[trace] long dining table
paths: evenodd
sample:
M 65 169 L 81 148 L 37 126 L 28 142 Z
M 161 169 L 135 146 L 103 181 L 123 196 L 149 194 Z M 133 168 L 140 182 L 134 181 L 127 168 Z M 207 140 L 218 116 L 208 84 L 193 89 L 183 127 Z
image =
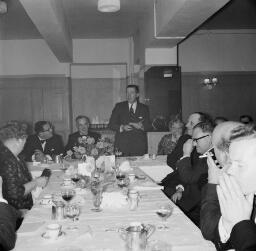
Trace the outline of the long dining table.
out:
M 78 226 L 78 230 L 69 230 L 68 227 L 72 223 L 70 219 L 64 219 L 57 222 L 62 226 L 63 234 L 56 240 L 49 240 L 42 237 L 47 225 L 56 221 L 52 219 L 52 207 L 39 204 L 41 198 L 46 194 L 52 194 L 61 190 L 63 179 L 66 175 L 63 170 L 60 169 L 60 165 L 56 164 L 31 167 L 29 168 L 34 176 L 38 176 L 44 167 L 52 168 L 52 175 L 46 188 L 44 188 L 35 202 L 33 207 L 27 214 L 22 225 L 18 231 L 16 245 L 14 250 L 21 251 L 41 251 L 82 251 L 120 251 L 125 250 L 125 243 L 120 236 L 119 229 L 128 227 L 131 222 L 139 222 L 145 224 L 151 224 L 155 226 L 156 230 L 148 240 L 148 250 L 197 251 L 207 251 L 215 250 L 214 245 L 210 242 L 204 240 L 200 231 L 184 214 L 175 204 L 171 202 L 157 186 L 154 182 L 154 174 L 150 174 L 150 170 L 163 167 L 165 171 L 167 167 L 163 158 L 152 159 L 134 158 L 130 158 L 129 161 L 131 167 L 135 173 L 149 175 L 145 180 L 139 181 L 135 181 L 140 194 L 140 200 L 137 210 L 130 210 L 128 206 L 117 208 L 104 208 L 99 212 L 92 211 L 92 196 L 89 189 L 85 189 L 73 199 L 80 203 L 81 209 L 79 220 L 74 223 Z M 172 214 L 167 220 L 167 229 L 161 227 L 162 223 L 156 212 L 160 204 L 167 203 L 172 204 L 173 210 Z M 165 249 L 155 247 L 163 245 Z

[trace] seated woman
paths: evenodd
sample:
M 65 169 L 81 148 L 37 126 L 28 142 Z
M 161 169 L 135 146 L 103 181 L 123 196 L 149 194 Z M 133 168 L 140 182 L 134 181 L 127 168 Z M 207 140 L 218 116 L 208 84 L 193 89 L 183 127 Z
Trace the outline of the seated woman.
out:
M 8 204 L 19 210 L 29 209 L 33 206 L 33 202 L 32 198 L 31 191 L 37 187 L 44 187 L 47 182 L 47 177 L 41 177 L 33 179 L 27 167 L 25 162 L 18 158 L 19 154 L 22 150 L 26 141 L 27 136 L 25 132 L 20 123 L 15 124 L 8 124 L 0 129 L 0 175 L 3 180 L 3 185 L 2 190 L 3 194 L 3 198 L 7 200 Z
M 184 129 L 184 124 L 179 118 L 175 117 L 174 119 L 170 120 L 169 125 L 169 130 L 171 133 L 163 136 L 158 145 L 158 155 L 166 155 L 171 153 L 175 147 L 177 143 L 178 140 L 183 133 Z

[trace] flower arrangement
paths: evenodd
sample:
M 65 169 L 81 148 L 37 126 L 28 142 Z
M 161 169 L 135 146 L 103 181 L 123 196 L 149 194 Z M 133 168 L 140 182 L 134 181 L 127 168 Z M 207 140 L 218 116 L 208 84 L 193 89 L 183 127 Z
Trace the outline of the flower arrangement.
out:
M 112 155 L 114 151 L 114 148 L 113 143 L 109 138 L 103 137 L 99 139 L 97 143 L 95 142 L 94 138 L 87 136 L 83 136 L 78 138 L 78 145 L 74 147 L 73 146 L 73 151 L 71 150 L 67 152 L 67 155 L 71 157 L 71 156 L 75 156 L 76 159 L 83 159 L 84 156 L 91 156 L 95 158 L 96 159 L 100 156 L 108 155 Z

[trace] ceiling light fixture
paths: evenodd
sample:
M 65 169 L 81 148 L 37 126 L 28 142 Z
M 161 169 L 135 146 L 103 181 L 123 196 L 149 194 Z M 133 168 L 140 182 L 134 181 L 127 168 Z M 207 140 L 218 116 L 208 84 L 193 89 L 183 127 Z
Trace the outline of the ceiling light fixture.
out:
M 0 0 L 0 14 L 3 14 L 7 13 L 7 5 L 5 1 Z
M 98 11 L 103 12 L 116 12 L 120 10 L 120 0 L 98 0 Z

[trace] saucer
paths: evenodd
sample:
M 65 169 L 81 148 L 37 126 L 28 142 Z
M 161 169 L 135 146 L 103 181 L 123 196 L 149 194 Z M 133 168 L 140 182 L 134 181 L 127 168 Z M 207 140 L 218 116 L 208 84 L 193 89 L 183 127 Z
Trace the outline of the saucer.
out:
M 63 231 L 61 231 L 58 236 L 57 239 L 52 239 L 45 233 L 47 232 L 42 233 L 41 236 L 43 238 L 47 240 L 56 241 L 65 237 L 66 233 Z

